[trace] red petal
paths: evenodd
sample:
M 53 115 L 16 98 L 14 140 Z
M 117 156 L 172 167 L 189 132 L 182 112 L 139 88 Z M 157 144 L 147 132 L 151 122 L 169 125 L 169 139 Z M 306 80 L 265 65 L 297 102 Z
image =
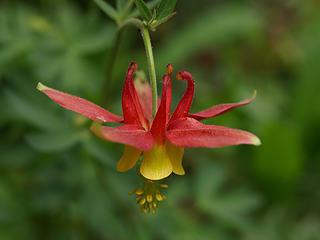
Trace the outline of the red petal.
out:
M 188 83 L 186 92 L 185 93 L 183 97 L 180 101 L 175 110 L 170 120 L 170 122 L 176 120 L 180 118 L 187 117 L 192 103 L 194 91 L 194 80 L 190 73 L 183 71 L 182 71 L 178 73 L 177 78 L 180 80 L 186 79 Z
M 142 126 L 146 129 L 148 128 L 145 117 L 144 117 L 141 105 L 134 85 L 133 78 L 133 74 L 136 70 L 137 68 L 137 64 L 135 63 L 131 63 L 127 72 L 127 74 L 125 82 L 123 87 L 122 100 L 122 107 L 123 111 L 124 123 L 129 124 L 135 124 L 141 126 Z
M 195 119 L 200 120 L 201 120 L 209 118 L 223 114 L 237 107 L 243 106 L 248 104 L 252 102 L 255 98 L 256 94 L 256 91 L 255 91 L 252 97 L 237 103 L 230 103 L 217 105 L 202 111 L 197 113 L 191 114 L 190 114 L 187 116 Z
M 172 94 L 172 84 L 171 82 L 172 78 L 173 66 L 170 64 L 168 64 L 166 69 L 168 74 L 166 89 L 166 123 L 167 125 L 170 119 L 171 110 Z
M 37 88 L 44 93 L 55 102 L 61 106 L 65 108 L 83 115 L 93 120 L 98 120 L 103 123 L 106 122 L 122 122 L 123 118 L 119 116 L 113 114 L 97 105 L 93 104 L 93 103 L 81 98 L 55 90 L 44 85 L 39 82 Z
M 98 122 L 94 122 L 91 128 L 91 131 L 100 137 L 104 139 L 109 141 L 114 142 L 125 144 L 139 149 L 145 151 L 150 149 L 154 146 L 154 141 L 151 133 L 144 130 L 141 126 L 137 125 L 131 125 L 127 124 L 116 127 L 111 127 L 101 126 Z
M 171 76 L 172 68 L 171 64 L 168 64 L 167 68 L 168 74 L 164 75 L 163 78 L 163 87 L 162 91 L 161 102 L 151 128 L 151 132 L 158 144 L 163 145 L 165 144 L 165 134 L 167 123 L 168 122 L 170 117 L 171 99 Z
M 183 118 L 175 121 L 169 124 L 166 136 L 172 144 L 182 147 L 208 147 L 212 148 L 219 147 L 242 144 L 247 144 L 260 145 L 261 143 L 258 137 L 248 132 L 236 129 L 229 128 L 220 126 L 208 125 L 203 124 L 196 120 L 191 118 Z

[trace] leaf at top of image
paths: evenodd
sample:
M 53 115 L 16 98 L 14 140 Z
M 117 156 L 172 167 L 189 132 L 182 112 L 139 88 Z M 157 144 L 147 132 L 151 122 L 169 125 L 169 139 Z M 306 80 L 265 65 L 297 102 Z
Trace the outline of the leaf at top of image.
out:
M 94 0 L 94 1 L 101 10 L 108 15 L 111 19 L 116 20 L 117 18 L 117 13 L 115 9 L 106 2 L 102 0 Z
M 156 19 L 159 20 L 164 18 L 171 14 L 175 7 L 177 2 L 177 0 L 162 0 L 156 9 Z
M 142 18 L 147 21 L 150 21 L 152 18 L 152 13 L 148 6 L 146 4 L 143 0 L 135 0 L 136 7 L 137 7 L 140 13 Z

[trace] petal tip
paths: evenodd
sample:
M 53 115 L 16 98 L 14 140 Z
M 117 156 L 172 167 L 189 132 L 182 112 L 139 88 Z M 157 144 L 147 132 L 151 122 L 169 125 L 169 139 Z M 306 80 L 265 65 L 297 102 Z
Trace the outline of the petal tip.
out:
M 179 169 L 181 170 L 173 170 L 173 171 L 176 175 L 180 175 L 181 176 L 185 175 L 185 170 L 183 169 Z
M 258 146 L 262 144 L 260 139 L 259 138 L 255 136 L 255 137 L 252 138 L 252 141 L 253 145 Z
M 117 164 L 116 169 L 118 172 L 127 172 L 128 170 L 123 168 L 121 165 Z
M 40 82 L 39 81 L 36 88 L 40 91 L 48 90 L 50 88 L 46 86 Z
M 255 89 L 253 93 L 253 94 L 250 99 L 254 100 L 255 99 L 257 94 L 257 90 Z
M 160 175 L 161 174 L 155 174 L 145 173 L 145 172 L 140 170 L 141 175 L 145 178 L 147 179 L 156 181 L 157 180 L 161 180 L 170 176 L 172 172 L 172 170 L 167 172 Z
M 125 147 L 123 155 L 118 162 L 116 168 L 118 172 L 125 172 L 129 170 L 134 167 L 136 163 L 139 159 L 141 154 L 141 150 L 135 148 L 127 145 L 125 145 Z
M 90 128 L 91 131 L 96 135 L 100 137 L 104 136 L 103 135 L 101 125 L 98 120 L 95 120 L 92 124 Z

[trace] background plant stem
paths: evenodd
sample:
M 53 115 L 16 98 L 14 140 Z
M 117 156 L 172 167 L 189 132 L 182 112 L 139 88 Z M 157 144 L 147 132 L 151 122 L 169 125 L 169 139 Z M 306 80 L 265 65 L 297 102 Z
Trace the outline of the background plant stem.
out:
M 110 93 L 111 86 L 113 74 L 113 71 L 116 60 L 120 46 L 121 43 L 124 30 L 124 28 L 120 28 L 117 33 L 116 36 L 115 41 L 112 48 L 110 53 L 109 56 L 107 68 L 105 78 L 102 95 L 103 97 L 103 106 L 105 107 L 107 106 Z

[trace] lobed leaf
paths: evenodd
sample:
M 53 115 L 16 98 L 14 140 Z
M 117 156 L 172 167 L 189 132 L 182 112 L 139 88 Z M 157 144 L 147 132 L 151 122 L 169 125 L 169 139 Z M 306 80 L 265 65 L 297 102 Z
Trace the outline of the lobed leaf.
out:
M 155 0 L 151 1 L 145 4 L 147 5 L 149 9 L 153 9 L 160 1 L 161 0 Z M 139 10 L 136 9 L 131 12 L 131 14 L 127 17 L 135 17 L 139 16 Z
M 156 20 L 160 20 L 166 17 L 171 14 L 174 9 L 177 2 L 177 0 L 162 0 L 156 9 Z
M 152 13 L 148 6 L 146 4 L 143 0 L 135 0 L 136 7 L 137 7 L 140 13 L 142 18 L 147 21 L 150 21 L 152 18 Z
M 104 12 L 111 18 L 114 20 L 116 20 L 118 15 L 117 14 L 116 10 L 106 2 L 102 0 L 94 0 L 94 2 L 98 5 L 100 9 Z

